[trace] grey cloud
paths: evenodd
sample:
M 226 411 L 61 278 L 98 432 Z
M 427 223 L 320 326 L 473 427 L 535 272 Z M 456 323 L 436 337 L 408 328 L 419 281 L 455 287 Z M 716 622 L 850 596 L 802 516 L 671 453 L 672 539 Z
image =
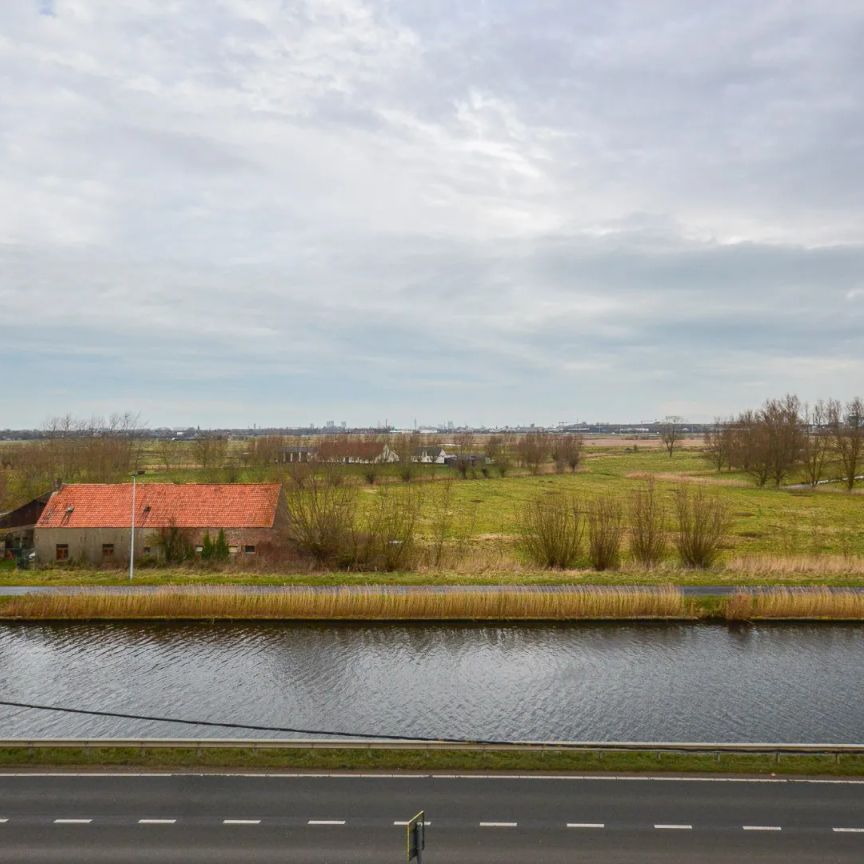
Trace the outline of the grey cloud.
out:
M 97 4 L 89 0 L 57 0 L 50 6 L 11 4 L 0 9 L 0 77 L 14 84 L 0 93 L 0 300 L 7 315 L 33 325 L 5 334 L 0 361 L 18 372 L 22 424 L 58 409 L 58 387 L 74 411 L 147 393 L 153 422 L 272 422 L 307 422 L 314 410 L 363 423 L 381 418 L 548 422 L 567 417 L 652 417 L 668 409 L 709 417 L 787 389 L 844 397 L 864 389 L 861 347 L 864 201 L 860 165 L 864 149 L 864 13 L 858 3 L 691 3 L 417 3 L 338 0 L 281 4 L 263 0 L 220 0 L 203 16 L 196 2 Z

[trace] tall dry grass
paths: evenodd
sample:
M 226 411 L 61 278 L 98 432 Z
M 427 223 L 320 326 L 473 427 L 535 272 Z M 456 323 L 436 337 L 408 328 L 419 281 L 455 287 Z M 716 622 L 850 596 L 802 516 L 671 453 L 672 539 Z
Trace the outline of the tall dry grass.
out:
M 730 557 L 724 563 L 724 570 L 757 576 L 786 576 L 790 577 L 837 576 L 864 576 L 864 557 L 860 556 L 835 555 L 823 554 L 779 555 L 767 553 L 760 553 Z
M 297 590 L 261 593 L 243 592 L 228 588 L 212 588 L 193 591 L 173 588 L 133 594 L 99 593 L 40 594 L 13 597 L 0 606 L 0 616 L 7 618 L 45 619 L 251 619 L 306 620 L 563 620 L 689 617 L 692 605 L 673 586 L 649 589 L 619 588 L 526 591 L 510 590 L 481 591 L 463 590 L 398 591 L 377 589 Z
M 756 592 L 737 592 L 728 599 L 725 605 L 725 617 L 730 620 L 749 620 L 759 618 L 786 619 L 835 619 L 859 620 L 864 619 L 864 593 L 842 590 L 831 590 L 827 588 L 794 590 L 782 589 Z

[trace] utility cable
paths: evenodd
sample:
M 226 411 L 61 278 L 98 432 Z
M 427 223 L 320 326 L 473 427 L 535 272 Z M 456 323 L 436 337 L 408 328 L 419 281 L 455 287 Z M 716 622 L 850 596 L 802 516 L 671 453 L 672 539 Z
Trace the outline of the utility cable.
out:
M 286 727 L 204 720 L 198 720 L 90 709 L 74 708 L 63 706 L 38 704 L 5 700 L 0 700 L 0 706 L 100 717 L 162 722 L 205 727 L 238 729 L 250 731 L 277 732 L 321 736 L 376 740 L 388 740 L 425 743 L 480 744 L 515 744 L 521 742 L 458 738 L 390 735 Z

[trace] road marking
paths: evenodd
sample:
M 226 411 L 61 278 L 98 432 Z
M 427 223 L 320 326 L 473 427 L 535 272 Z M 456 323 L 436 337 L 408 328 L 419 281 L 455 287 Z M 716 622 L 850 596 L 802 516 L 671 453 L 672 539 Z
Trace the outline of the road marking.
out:
M 138 824 L 176 824 L 176 819 L 151 818 L 138 819 Z
M 306 823 L 309 825 L 344 825 L 346 820 L 310 820 Z
M 834 827 L 832 830 L 837 833 L 864 833 L 864 828 L 854 828 L 838 827 Z
M 222 819 L 224 825 L 257 825 L 261 823 L 261 819 Z
M 658 830 L 692 830 L 692 825 L 688 824 L 655 824 L 654 828 Z
M 408 820 L 397 821 L 392 822 L 394 826 L 406 826 L 410 824 Z M 423 823 L 424 827 L 427 827 L 431 825 L 431 821 L 428 820 Z
M 601 829 L 605 828 L 605 823 L 567 823 L 567 828 L 592 829 Z
M 0 818 L 0 824 L 3 824 L 8 822 L 9 821 L 8 818 Z
M 780 831 L 783 829 L 779 826 L 754 826 L 744 825 L 741 830 L 750 831 Z
M 510 828 L 517 827 L 518 823 L 516 822 L 482 822 L 482 820 L 479 824 L 480 827 L 505 828 Z
M 92 819 L 86 818 L 59 818 L 54 820 L 54 824 L 90 824 L 92 821 Z

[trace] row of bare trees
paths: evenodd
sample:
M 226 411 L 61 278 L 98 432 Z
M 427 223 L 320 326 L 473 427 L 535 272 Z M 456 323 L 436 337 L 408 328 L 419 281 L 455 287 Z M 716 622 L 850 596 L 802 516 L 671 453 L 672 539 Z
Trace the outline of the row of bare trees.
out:
M 520 519 L 520 546 L 529 561 L 542 567 L 567 568 L 574 566 L 584 552 L 594 569 L 600 571 L 617 568 L 620 563 L 624 538 L 629 535 L 629 552 L 634 561 L 651 569 L 664 559 L 671 539 L 682 565 L 695 568 L 708 568 L 715 562 L 729 527 L 729 511 L 723 501 L 700 486 L 677 488 L 671 509 L 650 479 L 643 487 L 634 491 L 626 507 L 616 497 L 602 496 L 584 505 L 573 496 L 558 493 L 533 500 L 525 506 Z M 674 518 L 674 530 L 670 530 L 670 509 Z M 583 536 L 587 533 L 587 544 L 583 544 Z
M 137 414 L 113 414 L 107 418 L 76 419 L 70 415 L 52 419 L 46 424 L 44 436 L 39 440 L 22 444 L 9 445 L 2 453 L 3 482 L 6 502 L 12 505 L 19 504 L 46 492 L 59 480 L 66 482 L 116 482 L 129 476 L 130 472 L 137 470 L 141 457 L 141 434 L 142 422 Z
M 769 399 L 759 409 L 746 411 L 725 421 L 720 421 L 705 436 L 705 454 L 717 470 L 739 470 L 751 475 L 760 487 L 770 482 L 778 487 L 794 475 L 802 476 L 804 481 L 814 487 L 827 478 L 841 480 L 850 491 L 864 468 L 864 400 L 856 398 L 844 403 L 835 400 L 819 401 L 812 405 L 803 404 L 797 396 L 789 394 L 779 399 Z

